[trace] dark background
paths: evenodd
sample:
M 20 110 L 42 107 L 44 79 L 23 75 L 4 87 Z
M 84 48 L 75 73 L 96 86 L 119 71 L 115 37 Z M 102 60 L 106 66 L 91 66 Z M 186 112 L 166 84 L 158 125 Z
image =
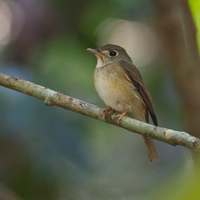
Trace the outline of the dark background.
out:
M 27 80 L 81 100 L 103 107 L 105 106 L 96 93 L 93 83 L 93 73 L 96 63 L 96 58 L 85 49 L 90 48 L 95 48 L 108 43 L 118 44 L 126 48 L 134 63 L 139 69 L 152 96 L 158 120 L 159 126 L 177 130 L 184 130 L 200 138 L 200 67 L 197 46 L 200 37 L 198 32 L 200 25 L 200 6 L 199 1 L 192 0 L 188 1 L 170 0 L 109 0 L 94 1 L 90 0 L 0 0 L 0 72 Z M 42 101 L 6 88 L 0 87 L 0 197 L 4 200 L 56 200 L 99 200 L 170 199 L 200 199 L 200 171 L 200 163 L 199 154 L 180 146 L 174 147 L 162 142 L 155 141 L 160 161 L 149 164 L 141 136 L 127 131 L 57 107 L 47 107 Z

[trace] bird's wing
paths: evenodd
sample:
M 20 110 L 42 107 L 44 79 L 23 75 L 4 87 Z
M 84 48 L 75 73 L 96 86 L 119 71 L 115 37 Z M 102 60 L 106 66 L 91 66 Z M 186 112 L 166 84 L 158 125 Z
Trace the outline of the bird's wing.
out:
M 136 67 L 136 66 L 131 63 L 130 63 L 126 61 L 122 60 L 118 62 L 120 66 L 123 70 L 128 81 L 132 82 L 132 84 L 136 87 L 138 92 L 142 98 L 145 104 L 146 105 L 151 117 L 154 124 L 154 125 L 158 126 L 157 119 L 155 114 L 153 105 L 152 100 L 152 99 L 149 92 L 145 86 L 141 75 L 139 71 Z

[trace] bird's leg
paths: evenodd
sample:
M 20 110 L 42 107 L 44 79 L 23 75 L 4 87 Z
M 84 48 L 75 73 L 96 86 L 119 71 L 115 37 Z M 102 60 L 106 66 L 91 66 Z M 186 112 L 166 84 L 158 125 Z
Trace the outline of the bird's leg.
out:
M 129 109 L 125 110 L 122 114 L 116 115 L 115 116 L 115 117 L 119 117 L 117 124 L 118 127 L 119 125 L 119 124 L 122 118 L 127 114 L 128 110 Z
M 109 113 L 112 109 L 110 106 L 107 107 L 103 109 L 100 109 L 101 114 L 100 117 L 104 117 L 102 116 L 105 115 Z

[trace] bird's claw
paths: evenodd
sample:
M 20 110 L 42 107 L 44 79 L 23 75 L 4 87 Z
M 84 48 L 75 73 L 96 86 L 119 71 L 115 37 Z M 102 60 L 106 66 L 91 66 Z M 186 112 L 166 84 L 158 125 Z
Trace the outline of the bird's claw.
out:
M 113 109 L 109 106 L 103 109 L 100 109 L 101 114 L 100 117 L 103 117 L 103 115 L 106 115 Z
M 122 118 L 127 114 L 128 110 L 126 110 L 121 114 L 115 115 L 115 119 L 117 117 L 119 117 L 117 124 L 118 127 L 119 125 L 119 124 Z

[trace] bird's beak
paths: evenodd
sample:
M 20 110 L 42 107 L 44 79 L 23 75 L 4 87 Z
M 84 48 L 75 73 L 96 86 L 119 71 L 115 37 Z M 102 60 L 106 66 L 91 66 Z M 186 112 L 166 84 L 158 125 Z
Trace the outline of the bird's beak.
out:
M 103 55 L 98 51 L 99 50 L 89 48 L 86 50 L 96 55 L 101 56 Z

